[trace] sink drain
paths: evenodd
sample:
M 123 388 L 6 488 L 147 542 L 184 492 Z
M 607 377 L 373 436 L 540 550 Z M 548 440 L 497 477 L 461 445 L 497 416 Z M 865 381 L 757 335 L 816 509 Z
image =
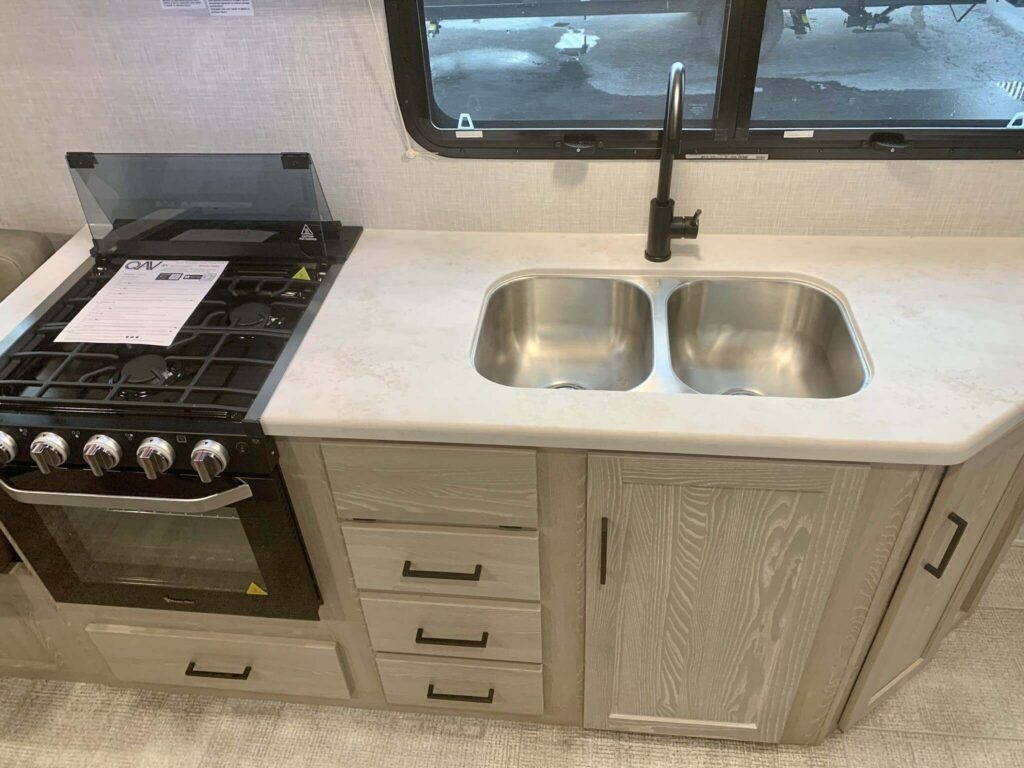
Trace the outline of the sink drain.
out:
M 548 385 L 545 387 L 549 389 L 570 390 L 586 390 L 586 387 L 574 382 L 557 382 Z
M 761 392 L 752 389 L 739 387 L 734 387 L 722 391 L 720 394 L 723 395 L 754 396 L 754 397 L 763 396 Z

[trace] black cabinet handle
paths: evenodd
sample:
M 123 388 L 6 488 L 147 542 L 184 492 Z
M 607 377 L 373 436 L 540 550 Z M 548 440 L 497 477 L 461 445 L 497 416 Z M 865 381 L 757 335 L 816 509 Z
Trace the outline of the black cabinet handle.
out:
M 229 680 L 247 680 L 252 670 L 251 666 L 247 665 L 241 673 L 233 673 L 209 671 L 197 670 L 195 662 L 189 662 L 185 674 L 186 676 Z
M 950 512 L 947 518 L 957 526 L 939 564 L 937 567 L 930 563 L 924 564 L 924 569 L 938 579 L 941 579 L 961 540 L 968 524 L 966 521 L 954 512 Z
M 463 647 L 482 648 L 486 648 L 490 634 L 486 631 L 482 632 L 481 640 L 470 640 L 436 637 L 425 637 L 423 627 L 418 627 L 414 643 L 421 644 Z
M 608 526 L 608 517 L 602 517 L 601 522 L 600 564 L 600 585 L 606 585 L 607 567 Z
M 495 688 L 490 688 L 488 694 L 484 696 L 467 695 L 459 694 L 448 694 L 435 691 L 434 685 L 431 682 L 428 686 L 426 695 L 427 699 L 446 701 L 453 701 L 490 704 L 494 702 Z
M 473 581 L 480 581 L 482 573 L 482 565 L 478 563 L 472 573 L 464 573 L 444 571 L 413 570 L 411 561 L 405 560 L 401 576 L 409 578 L 439 579 Z

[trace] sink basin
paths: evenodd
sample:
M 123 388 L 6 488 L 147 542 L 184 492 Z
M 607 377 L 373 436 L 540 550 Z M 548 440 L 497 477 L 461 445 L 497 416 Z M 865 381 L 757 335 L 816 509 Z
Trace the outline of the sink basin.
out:
M 622 275 L 526 275 L 502 283 L 488 296 L 479 325 L 473 359 L 479 374 L 501 385 L 532 388 L 581 389 L 814 398 L 836 398 L 854 394 L 868 385 L 870 373 L 862 346 L 845 307 L 830 291 L 798 279 L 720 276 L 692 278 L 645 274 Z
M 611 278 L 590 277 L 528 276 L 503 284 L 490 295 L 479 327 L 474 362 L 480 374 L 497 383 L 517 387 L 572 389 L 628 390 L 640 385 L 651 373 L 654 356 L 651 303 L 646 292 L 633 283 Z
M 808 284 L 790 280 L 745 278 L 717 278 L 688 281 L 673 291 L 668 300 L 667 313 L 671 368 L 686 385 L 699 393 L 822 398 L 842 397 L 859 391 L 867 384 L 868 372 L 857 338 L 841 304 L 830 294 Z

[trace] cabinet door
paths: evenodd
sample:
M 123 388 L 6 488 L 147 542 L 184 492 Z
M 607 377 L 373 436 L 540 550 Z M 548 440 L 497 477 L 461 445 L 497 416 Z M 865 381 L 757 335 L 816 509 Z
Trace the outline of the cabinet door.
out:
M 981 591 L 972 589 L 975 583 L 984 586 L 984 575 L 995 567 L 994 557 L 1003 549 L 990 527 L 995 524 L 1004 537 L 1012 536 L 1013 527 L 1006 518 L 1019 511 L 1019 482 L 1011 483 L 1024 455 L 1024 435 L 1018 433 L 991 446 L 964 464 L 950 469 L 941 484 L 840 721 L 841 729 L 853 725 L 881 700 L 899 688 L 933 656 L 940 643 L 960 618 L 960 606 L 966 601 L 973 605 Z M 996 507 L 1005 507 L 1002 524 L 994 523 Z M 976 579 L 964 578 L 968 571 L 980 571 Z M 973 599 L 968 594 L 977 591 Z
M 870 470 L 863 466 L 713 458 L 592 455 L 589 462 L 585 725 L 598 728 L 767 741 L 779 740 Z
M 58 670 L 59 664 L 59 655 L 46 628 L 52 629 L 53 619 L 45 614 L 51 613 L 49 605 L 41 600 L 34 602 L 26 591 L 26 586 L 34 577 L 19 563 L 9 572 L 0 574 L 0 672 L 37 671 L 45 672 Z

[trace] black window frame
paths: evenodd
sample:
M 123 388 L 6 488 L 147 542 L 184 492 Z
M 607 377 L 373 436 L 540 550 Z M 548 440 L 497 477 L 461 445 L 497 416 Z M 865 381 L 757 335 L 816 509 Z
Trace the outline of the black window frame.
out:
M 750 127 L 763 29 L 768 0 L 731 0 L 725 14 L 713 129 L 683 130 L 677 155 L 679 159 L 716 157 L 746 159 L 927 159 L 1024 159 L 1024 130 L 989 128 L 937 128 L 934 123 L 881 128 L 829 127 L 820 122 L 801 124 L 798 120 L 778 128 Z M 446 157 L 509 159 L 641 159 L 658 157 L 662 132 L 657 129 L 600 129 L 570 130 L 554 127 L 519 129 L 486 129 L 480 138 L 458 138 L 452 130 L 438 128 L 433 124 L 426 27 L 421 0 L 384 0 L 396 91 L 405 127 L 412 138 L 426 150 Z M 815 129 L 813 138 L 786 138 L 783 133 L 807 127 Z

